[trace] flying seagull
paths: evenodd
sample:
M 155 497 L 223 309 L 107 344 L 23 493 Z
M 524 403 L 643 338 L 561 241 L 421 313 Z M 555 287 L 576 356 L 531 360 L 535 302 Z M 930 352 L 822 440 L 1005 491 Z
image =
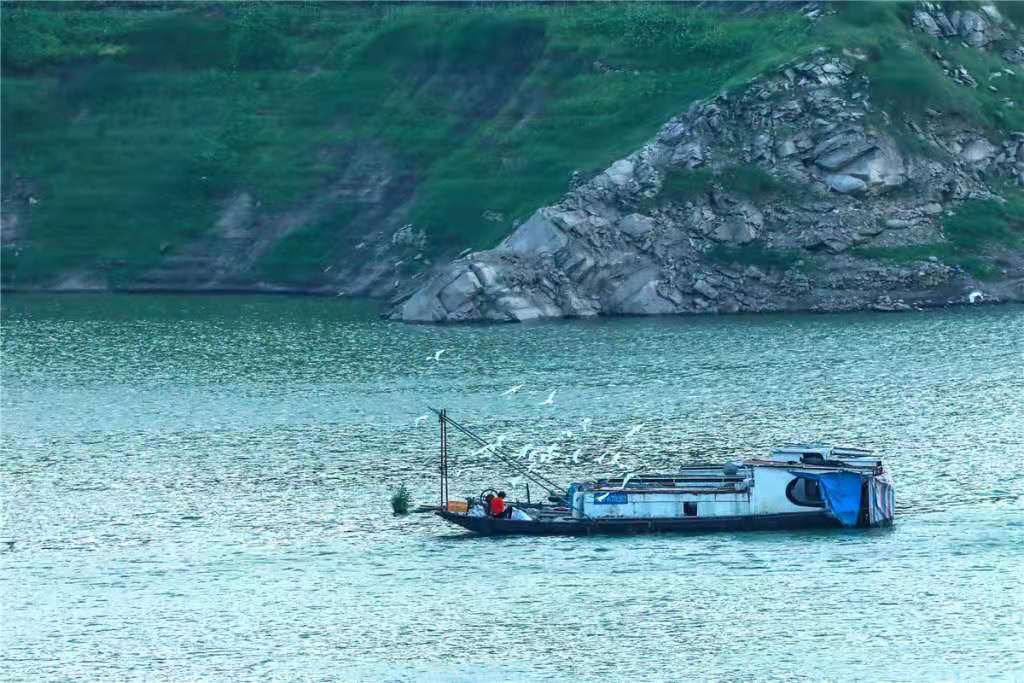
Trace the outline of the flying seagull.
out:
M 627 440 L 634 436 L 638 433 L 643 429 L 644 425 L 645 424 L 641 423 L 633 427 L 625 434 L 623 438 Z
M 437 351 L 436 351 L 434 355 L 433 356 L 433 360 L 435 361 L 439 361 L 442 355 L 443 354 L 447 351 L 446 349 L 442 349 Z
M 509 396 L 518 392 L 523 386 L 522 384 L 518 384 L 511 387 L 500 395 L 504 396 Z
M 641 470 L 636 470 L 638 471 L 624 473 L 623 478 L 623 483 L 617 488 L 620 490 L 625 490 L 627 484 L 635 475 L 640 474 Z M 613 491 L 609 491 L 598 497 L 598 501 L 603 501 Z
M 537 405 L 543 406 L 546 405 L 553 405 L 554 401 L 554 397 L 557 392 L 557 389 L 551 391 L 547 399 Z

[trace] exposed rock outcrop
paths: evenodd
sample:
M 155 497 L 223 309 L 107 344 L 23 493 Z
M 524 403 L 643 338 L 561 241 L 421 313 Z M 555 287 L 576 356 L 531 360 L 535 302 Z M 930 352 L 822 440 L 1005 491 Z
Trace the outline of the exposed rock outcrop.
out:
M 804 310 L 892 310 L 961 300 L 970 290 L 985 289 L 961 268 L 932 259 L 904 264 L 867 258 L 856 247 L 911 246 L 943 242 L 942 218 L 966 200 L 994 198 L 990 180 L 995 177 L 1024 178 L 1024 136 L 1015 134 L 998 141 L 958 120 L 932 115 L 926 124 L 907 122 L 918 138 L 917 153 L 908 153 L 870 101 L 869 84 L 850 61 L 823 52 L 755 80 L 735 94 L 723 93 L 668 121 L 652 141 L 587 182 L 578 183 L 556 204 L 540 209 L 494 250 L 469 254 L 453 262 L 394 308 L 391 318 L 411 322 L 516 321 L 565 316 Z M 926 12 L 914 18 L 924 31 L 955 32 L 972 44 L 988 44 L 994 35 L 991 20 L 969 11 L 942 18 Z M 1007 260 L 1008 272 L 996 298 L 1024 298 L 1022 258 Z M 679 178 L 686 180 L 687 192 L 672 189 Z

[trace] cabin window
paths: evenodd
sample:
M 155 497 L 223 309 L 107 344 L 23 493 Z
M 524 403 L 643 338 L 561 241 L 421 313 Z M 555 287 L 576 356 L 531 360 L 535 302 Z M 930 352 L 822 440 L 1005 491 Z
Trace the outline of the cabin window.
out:
M 683 502 L 683 508 L 684 516 L 697 516 L 697 502 Z
M 786 496 L 794 505 L 812 507 L 825 507 L 821 495 L 820 485 L 818 481 L 799 477 L 789 483 L 786 489 Z

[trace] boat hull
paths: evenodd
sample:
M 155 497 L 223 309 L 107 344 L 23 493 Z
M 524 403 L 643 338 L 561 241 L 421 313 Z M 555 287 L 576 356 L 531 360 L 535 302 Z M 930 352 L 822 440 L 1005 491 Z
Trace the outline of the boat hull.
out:
M 519 520 L 468 515 L 441 510 L 436 513 L 447 521 L 480 535 L 579 535 L 612 534 L 679 533 L 694 532 L 780 530 L 826 528 L 842 528 L 841 522 L 821 511 L 750 516 L 716 517 L 652 518 L 646 519 L 613 518 L 578 520 L 568 518 L 549 520 Z

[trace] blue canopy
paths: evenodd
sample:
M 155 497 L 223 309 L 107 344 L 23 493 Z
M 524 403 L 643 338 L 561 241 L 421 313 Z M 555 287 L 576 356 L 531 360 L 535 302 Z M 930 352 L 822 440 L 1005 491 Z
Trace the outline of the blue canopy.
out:
M 820 486 L 827 511 L 847 527 L 853 527 L 857 525 L 861 501 L 861 475 L 850 472 L 830 472 L 818 474 L 799 471 L 791 471 L 795 476 L 817 481 Z

